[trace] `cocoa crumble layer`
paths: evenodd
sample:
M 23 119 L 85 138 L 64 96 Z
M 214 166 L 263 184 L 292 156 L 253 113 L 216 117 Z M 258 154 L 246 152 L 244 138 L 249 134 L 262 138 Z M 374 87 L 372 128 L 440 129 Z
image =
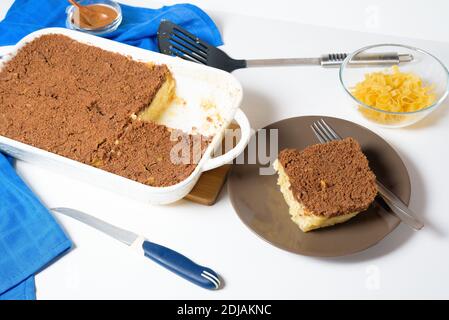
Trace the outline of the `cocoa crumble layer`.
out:
M 166 65 L 153 65 L 135 61 L 125 56 L 81 43 L 62 35 L 51 34 L 42 36 L 25 45 L 12 59 L 5 64 L 0 72 L 0 135 L 91 165 L 95 166 L 132 179 L 155 186 L 167 186 L 180 182 L 195 165 L 185 167 L 166 163 L 165 150 L 154 147 L 151 143 L 159 143 L 168 147 L 171 142 L 166 134 L 159 135 L 160 141 L 155 141 L 152 136 L 156 132 L 166 132 L 169 128 L 154 123 L 146 125 L 132 123 L 136 115 L 148 108 L 161 87 L 171 75 Z M 140 168 L 136 162 L 141 161 L 147 164 L 154 158 L 158 158 L 161 152 L 164 160 L 158 166 L 166 178 Z M 126 158 L 109 157 L 122 135 L 127 143 L 133 143 L 123 150 L 124 155 L 131 151 Z M 150 177 L 156 178 L 154 183 L 148 182 Z M 144 139 L 143 143 L 138 142 L 138 138 Z M 142 146 L 149 150 L 139 150 Z M 117 148 L 125 148 L 123 144 Z
M 193 172 L 207 147 L 210 141 L 202 135 L 191 135 L 156 124 L 152 122 L 146 122 L 137 120 L 125 129 L 123 134 L 120 138 L 110 150 L 104 150 L 99 163 L 99 167 L 110 172 L 115 173 L 142 183 L 153 186 L 169 186 L 184 180 Z

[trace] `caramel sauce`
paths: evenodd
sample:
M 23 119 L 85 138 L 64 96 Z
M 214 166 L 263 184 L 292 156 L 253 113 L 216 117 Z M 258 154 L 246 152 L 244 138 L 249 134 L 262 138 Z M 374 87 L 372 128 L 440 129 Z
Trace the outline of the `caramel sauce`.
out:
M 72 18 L 72 23 L 83 29 L 97 29 L 102 28 L 112 23 L 118 16 L 118 12 L 113 8 L 109 6 L 100 4 L 93 4 L 91 5 L 87 5 L 84 7 L 88 10 L 81 10 L 81 15 L 78 8 L 75 8 Z M 90 15 L 86 18 L 86 14 Z

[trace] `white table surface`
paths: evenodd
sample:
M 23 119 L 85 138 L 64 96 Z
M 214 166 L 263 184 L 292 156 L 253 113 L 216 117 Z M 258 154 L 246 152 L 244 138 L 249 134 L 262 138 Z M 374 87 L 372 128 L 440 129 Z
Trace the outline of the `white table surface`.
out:
M 122 227 L 146 235 L 149 239 L 175 249 L 214 269 L 224 277 L 226 285 L 221 291 L 211 292 L 192 285 L 142 257 L 135 255 L 120 243 L 80 223 L 65 217 L 56 216 L 77 246 L 72 251 L 38 274 L 36 278 L 38 299 L 163 299 L 167 298 L 194 299 L 215 299 L 266 298 L 270 299 L 353 298 L 449 298 L 449 216 L 446 202 L 449 173 L 447 169 L 449 128 L 449 103 L 415 126 L 404 129 L 381 129 L 365 123 L 351 110 L 351 103 L 339 86 L 337 70 L 323 70 L 319 68 L 275 68 L 267 69 L 240 70 L 234 73 L 244 87 L 245 98 L 242 107 L 255 129 L 284 118 L 302 115 L 322 114 L 339 117 L 362 123 L 385 138 L 398 151 L 408 168 L 412 184 L 411 207 L 427 225 L 422 231 L 414 232 L 402 225 L 377 245 L 361 253 L 344 258 L 320 259 L 290 254 L 269 245 L 255 235 L 242 224 L 231 206 L 227 192 L 223 192 L 217 204 L 207 207 L 184 201 L 168 206 L 149 206 L 22 162 L 17 163 L 18 172 L 48 206 L 68 206 L 80 209 Z M 285 13 L 282 21 L 264 19 L 275 3 L 260 2 L 252 17 L 240 15 L 236 4 L 234 13 L 212 0 L 207 6 L 223 31 L 226 51 L 236 57 L 308 56 L 334 51 L 349 51 L 367 44 L 385 42 L 401 42 L 425 48 L 438 56 L 449 66 L 449 43 L 442 41 L 415 40 L 404 36 L 414 36 L 406 30 L 410 16 L 422 14 L 419 7 L 409 10 L 402 30 L 398 22 L 393 33 L 402 37 L 389 36 L 382 27 L 377 28 L 378 35 L 354 31 L 344 21 L 339 27 L 347 30 L 300 24 Z M 417 36 L 434 40 L 436 32 L 441 40 L 449 40 L 440 29 L 434 32 L 427 25 Z M 314 15 L 324 25 L 322 12 L 311 6 L 309 19 Z M 8 0 L 0 3 L 0 18 L 12 1 Z M 444 3 L 435 1 L 435 14 L 448 7 Z M 380 13 L 388 9 L 384 1 L 379 1 Z M 388 26 L 391 22 L 381 15 L 380 21 Z M 334 14 L 347 14 L 347 6 Z M 227 12 L 213 11 L 213 4 Z M 400 12 L 400 4 L 388 10 Z M 423 23 L 433 21 L 427 14 Z M 136 0 L 127 3 L 150 3 Z M 275 15 L 279 18 L 279 8 Z

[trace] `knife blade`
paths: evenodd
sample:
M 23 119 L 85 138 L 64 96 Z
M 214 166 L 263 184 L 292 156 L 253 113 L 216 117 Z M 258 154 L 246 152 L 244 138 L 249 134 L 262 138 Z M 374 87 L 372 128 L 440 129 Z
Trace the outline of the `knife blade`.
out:
M 51 210 L 60 213 L 75 219 L 88 225 L 116 239 L 129 246 L 130 246 L 136 241 L 139 236 L 134 233 L 117 227 L 97 218 L 74 209 L 68 208 L 54 208 Z
M 183 255 L 173 250 L 158 244 L 148 241 L 142 236 L 127 230 L 122 229 L 78 210 L 70 208 L 59 207 L 50 209 L 54 212 L 68 216 L 92 227 L 129 246 L 143 250 L 143 254 L 155 262 L 187 280 L 197 285 L 206 289 L 215 290 L 221 288 L 221 283 L 220 278 L 216 272 L 209 268 L 197 264 Z

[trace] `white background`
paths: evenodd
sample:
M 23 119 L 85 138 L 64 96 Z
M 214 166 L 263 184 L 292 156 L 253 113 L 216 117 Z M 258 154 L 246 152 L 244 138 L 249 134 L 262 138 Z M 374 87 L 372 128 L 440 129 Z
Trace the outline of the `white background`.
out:
M 143 234 L 152 240 L 175 249 L 216 270 L 225 278 L 226 286 L 222 291 L 210 292 L 193 286 L 143 258 L 134 255 L 123 245 L 69 218 L 58 217 L 77 247 L 37 276 L 37 293 L 39 299 L 90 298 L 123 298 L 127 299 L 174 298 L 198 299 L 247 298 L 449 298 L 449 217 L 446 200 L 449 175 L 447 168 L 449 127 L 448 103 L 425 120 L 409 128 L 395 130 L 381 129 L 365 123 L 352 111 L 350 101 L 339 86 L 336 70 L 324 70 L 317 68 L 277 68 L 279 69 L 240 70 L 234 73 L 244 87 L 245 96 L 242 108 L 247 114 L 254 128 L 259 128 L 277 120 L 298 115 L 321 114 L 336 116 L 362 123 L 385 138 L 400 154 L 408 168 L 412 183 L 411 206 L 426 223 L 425 229 L 415 233 L 402 225 L 375 247 L 353 256 L 331 259 L 319 259 L 293 255 L 272 247 L 257 237 L 242 224 L 234 212 L 225 190 L 217 204 L 210 208 L 184 201 L 168 206 L 150 206 L 136 202 L 28 164 L 18 163 L 19 172 L 48 206 L 72 206 L 120 226 Z M 383 42 L 398 42 L 415 45 L 431 51 L 449 65 L 449 29 L 447 25 L 449 1 L 285 1 L 237 1 L 199 0 L 193 1 L 209 11 L 221 28 L 226 44 L 223 48 L 233 56 L 244 58 L 294 56 L 307 56 L 336 51 L 350 51 L 367 44 Z M 1 0 L 0 17 L 4 15 L 11 0 Z M 156 6 L 156 2 L 133 0 L 126 3 Z
M 119 2 L 140 6 L 155 7 L 160 4 L 170 4 L 187 2 L 195 4 L 205 9 L 209 10 L 248 15 L 295 22 L 361 31 L 410 37 L 449 42 L 449 29 L 447 23 L 447 15 L 449 11 L 449 1 L 445 0 L 345 0 L 340 1 L 330 0 L 313 1 L 309 0 L 225 0 L 198 0 L 184 1 L 174 0 L 162 1 L 140 0 L 127 0 Z M 0 0 L 0 20 L 14 0 Z

